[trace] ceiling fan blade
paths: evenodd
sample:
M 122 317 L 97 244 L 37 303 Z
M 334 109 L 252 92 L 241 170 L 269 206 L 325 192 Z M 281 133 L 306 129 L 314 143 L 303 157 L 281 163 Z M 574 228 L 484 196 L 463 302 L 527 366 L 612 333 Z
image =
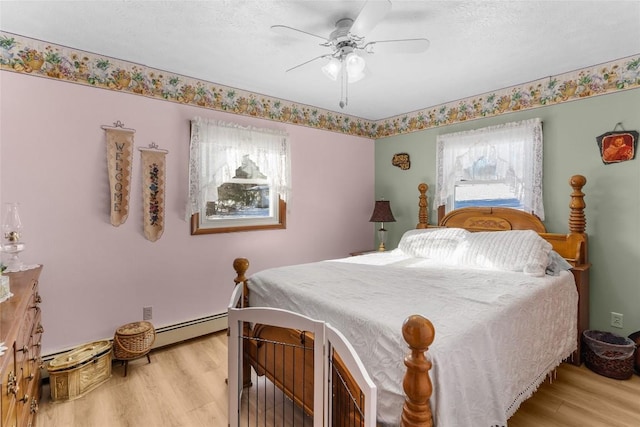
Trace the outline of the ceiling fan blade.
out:
M 367 43 L 363 48 L 369 53 L 421 53 L 427 50 L 430 45 L 430 41 L 425 38 L 417 38 L 415 39 L 406 39 L 392 40 L 374 41 Z
M 332 54 L 325 54 L 316 57 L 297 65 L 286 70 L 286 72 L 288 72 L 303 66 L 311 62 L 318 60 L 318 59 L 334 57 L 333 56 Z
M 391 9 L 391 4 L 390 0 L 378 1 L 380 0 L 368 0 L 364 5 L 359 14 L 353 23 L 350 29 L 350 33 L 359 37 L 363 37 L 379 23 L 387 14 Z
M 270 27 L 274 31 L 282 35 L 293 37 L 300 39 L 304 39 L 306 40 L 310 38 L 319 39 L 324 42 L 328 42 L 327 38 L 314 34 L 301 30 L 291 27 L 283 25 L 274 25 Z

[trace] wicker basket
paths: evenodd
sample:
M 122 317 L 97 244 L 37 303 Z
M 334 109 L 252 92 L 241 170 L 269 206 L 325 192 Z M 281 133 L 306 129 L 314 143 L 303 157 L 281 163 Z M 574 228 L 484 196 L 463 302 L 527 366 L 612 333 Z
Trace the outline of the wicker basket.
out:
M 150 322 L 144 321 L 140 321 L 127 324 L 122 326 L 115 331 L 113 346 L 114 359 L 121 360 L 129 360 L 138 358 L 148 354 L 155 340 L 156 335 L 154 327 Z
M 634 368 L 635 366 L 635 373 L 640 376 L 640 331 L 638 331 L 633 333 L 627 338 L 631 339 L 636 345 L 635 362 Z
M 583 331 L 583 338 L 586 345 L 584 347 L 585 365 L 594 372 L 607 377 L 621 380 L 630 378 L 633 373 L 635 343 L 628 338 L 622 337 L 612 333 L 592 330 Z

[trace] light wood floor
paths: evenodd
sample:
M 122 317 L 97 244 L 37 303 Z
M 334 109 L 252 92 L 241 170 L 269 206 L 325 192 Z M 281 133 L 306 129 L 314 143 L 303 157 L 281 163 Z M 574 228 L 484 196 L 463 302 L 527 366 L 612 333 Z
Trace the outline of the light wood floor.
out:
M 68 402 L 50 402 L 48 385 L 44 386 L 37 423 L 39 427 L 227 427 L 227 388 L 225 382 L 227 374 L 227 338 L 225 333 L 217 333 L 181 344 L 152 351 L 150 365 L 145 358 L 129 362 L 128 376 L 123 378 L 123 367 L 114 364 L 112 378 L 84 396 Z M 531 399 L 526 401 L 509 421 L 509 427 L 640 427 L 640 376 L 634 375 L 630 380 L 618 381 L 597 375 L 586 368 L 563 364 L 558 371 L 557 378 L 552 384 L 544 383 Z

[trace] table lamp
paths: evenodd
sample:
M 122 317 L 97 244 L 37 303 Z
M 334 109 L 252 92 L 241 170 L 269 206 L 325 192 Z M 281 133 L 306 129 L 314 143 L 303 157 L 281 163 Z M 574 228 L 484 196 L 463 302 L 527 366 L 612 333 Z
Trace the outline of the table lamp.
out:
M 387 235 L 387 231 L 384 227 L 384 222 L 395 222 L 395 219 L 392 213 L 390 206 L 390 202 L 385 200 L 377 200 L 375 204 L 373 212 L 369 222 L 380 222 L 381 224 L 380 228 L 378 231 L 378 236 L 380 243 L 377 251 L 385 251 L 385 244 Z

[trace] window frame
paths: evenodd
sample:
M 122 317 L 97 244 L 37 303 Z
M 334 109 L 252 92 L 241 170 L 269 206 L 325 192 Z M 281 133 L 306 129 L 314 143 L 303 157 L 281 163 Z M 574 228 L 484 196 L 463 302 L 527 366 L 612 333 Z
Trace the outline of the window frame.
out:
M 247 231 L 267 230 L 278 229 L 286 229 L 286 203 L 282 198 L 278 197 L 277 210 L 277 215 L 268 217 L 276 221 L 272 223 L 262 224 L 257 224 L 255 219 L 251 219 L 255 223 L 251 224 L 243 218 L 234 219 L 230 220 L 241 224 L 226 226 L 215 226 L 203 227 L 200 218 L 200 211 L 191 215 L 191 235 L 197 235 L 223 233 Z

